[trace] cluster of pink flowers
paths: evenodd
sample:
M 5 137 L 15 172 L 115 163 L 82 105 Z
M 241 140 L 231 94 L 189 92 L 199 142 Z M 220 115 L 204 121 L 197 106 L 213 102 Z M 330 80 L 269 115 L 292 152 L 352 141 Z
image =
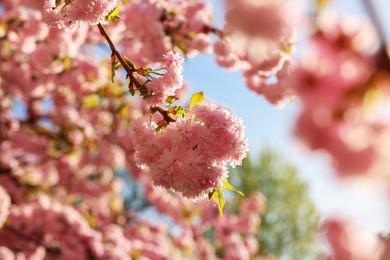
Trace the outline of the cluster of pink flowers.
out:
M 114 169 L 124 167 L 125 163 L 124 151 L 107 135 L 111 134 L 114 118 L 131 118 L 114 110 L 117 105 L 126 109 L 131 104 L 121 88 L 114 93 L 114 86 L 108 90 L 108 71 L 96 60 L 79 51 L 87 38 L 88 28 L 83 27 L 76 32 L 71 33 L 48 27 L 42 20 L 42 14 L 37 10 L 13 6 L 9 4 L 4 6 L 7 10 L 0 18 L 2 29 L 0 57 L 0 175 L 1 190 L 0 203 L 1 226 L 0 259 L 41 259 L 53 253 L 60 254 L 64 258 L 81 257 L 92 254 L 96 257 L 108 254 L 101 240 L 102 234 L 97 229 L 112 223 L 123 211 L 122 187 L 119 179 L 114 176 Z M 103 91 L 106 103 L 100 105 L 96 91 Z M 50 195 L 51 199 L 36 199 L 43 194 Z M 65 236 L 64 230 L 68 230 L 69 234 Z M 89 248 L 96 242 L 93 249 Z
M 377 259 L 384 260 L 390 258 L 390 238 L 382 236 L 374 236 L 355 223 L 351 222 L 350 220 L 333 218 L 327 220 L 325 224 L 325 233 L 331 248 L 332 259 Z
M 367 101 L 373 91 L 381 91 L 384 100 L 388 100 L 389 96 L 386 89 L 387 80 L 375 72 L 375 64 L 377 60 L 373 52 L 377 46 L 376 39 L 372 28 L 366 23 L 353 20 L 342 20 L 333 16 L 325 15 L 318 20 L 318 32 L 312 36 L 310 43 L 310 49 L 295 70 L 293 80 L 296 91 L 302 97 L 303 109 L 298 119 L 295 132 L 312 149 L 325 149 L 332 157 L 335 167 L 341 175 L 357 174 L 369 171 L 377 161 L 387 157 L 381 150 L 379 144 L 386 140 L 388 135 L 388 121 L 380 119 L 375 107 L 369 107 Z M 376 174 L 383 171 L 376 167 Z
M 57 1 L 45 1 L 45 8 L 44 19 L 46 23 L 50 26 L 57 28 L 63 28 L 71 30 L 76 30 L 80 25 L 84 23 L 94 25 L 105 21 L 106 16 L 118 5 L 119 0 L 90 0 L 86 1 L 80 0 L 69 0 L 59 2 L 61 3 L 57 5 Z
M 215 236 L 214 244 L 217 250 L 220 248 L 223 249 L 223 259 L 250 259 L 258 253 L 259 247 L 258 240 L 256 239 L 256 235 L 259 231 L 260 227 L 260 220 L 259 216 L 265 211 L 265 197 L 260 193 L 256 193 L 243 200 L 239 204 L 238 213 L 234 214 L 229 212 L 223 219 L 219 219 L 215 218 L 216 212 L 209 208 L 205 208 L 202 214 L 203 218 L 203 224 L 206 228 L 208 226 L 213 228 Z
M 183 61 L 179 53 L 174 53 L 170 50 L 164 57 L 165 64 L 164 65 L 165 72 L 164 75 L 153 78 L 151 82 L 146 84 L 147 89 L 153 92 L 153 96 L 144 100 L 149 104 L 153 106 L 157 106 L 166 104 L 166 99 L 170 96 L 175 96 L 176 91 L 183 87 L 183 77 L 182 73 L 183 69 L 182 66 Z
M 194 211 L 196 204 L 202 202 L 195 202 L 192 200 L 176 194 L 174 192 L 166 190 L 165 188 L 154 186 L 150 180 L 146 180 L 148 181 L 144 181 L 144 187 L 145 197 L 153 204 L 155 208 L 160 214 L 169 216 L 170 218 L 174 220 L 176 224 L 184 226 L 194 217 L 200 212 Z
M 286 15 L 291 13 L 291 6 L 284 4 L 280 1 L 269 0 L 265 1 L 237 0 L 227 0 L 228 10 L 225 17 L 225 25 L 223 31 L 225 35 L 214 43 L 214 52 L 216 56 L 216 60 L 219 65 L 230 69 L 241 68 L 247 84 L 249 88 L 257 93 L 262 95 L 273 104 L 278 104 L 289 99 L 293 96 L 292 88 L 283 82 L 286 77 L 291 58 L 290 56 L 295 38 L 292 15 Z M 271 76 L 277 76 L 277 83 L 271 84 L 267 83 L 267 79 Z
M 244 127 L 240 119 L 227 110 L 218 105 L 210 103 L 196 105 L 191 112 L 191 116 L 180 118 L 167 126 L 163 133 L 156 132 L 154 123 L 139 121 L 133 125 L 133 142 L 136 153 L 136 162 L 141 166 L 147 166 L 150 170 L 153 184 L 180 192 L 184 196 L 192 198 L 203 197 L 213 190 L 221 187 L 223 180 L 227 178 L 227 170 L 225 164 L 229 162 L 232 167 L 238 165 L 245 156 L 248 147 L 248 143 L 244 136 Z
M 24 4 L 21 0 L 19 6 L 12 2 L 6 2 L 3 6 L 6 12 L 0 18 L 1 27 L 0 38 L 2 46 L 0 53 L 0 184 L 0 259 L 20 258 L 37 259 L 53 257 L 72 258 L 131 259 L 144 256 L 159 257 L 184 256 L 190 247 L 199 246 L 199 251 L 193 255 L 215 257 L 213 246 L 201 233 L 189 232 L 185 227 L 189 218 L 199 218 L 200 210 L 190 212 L 197 204 L 177 195 L 161 196 L 159 204 L 148 176 L 153 176 L 155 183 L 159 185 L 169 179 L 164 167 L 174 161 L 176 183 L 168 188 L 176 189 L 190 197 L 198 197 L 220 187 L 227 174 L 226 164 L 238 165 L 245 155 L 247 148 L 242 122 L 230 112 L 219 106 L 212 104 L 197 105 L 183 118 L 179 118 L 168 125 L 163 133 L 157 132 L 150 124 L 145 130 L 139 122 L 140 135 L 135 135 L 128 127 L 137 124 L 135 119 L 148 118 L 149 105 L 162 105 L 169 96 L 179 96 L 183 85 L 181 56 L 169 50 L 178 46 L 173 43 L 164 49 L 159 49 L 155 57 L 144 60 L 156 67 L 162 66 L 166 74 L 153 77 L 145 86 L 155 94 L 144 102 L 129 98 L 126 88 L 112 83 L 108 74 L 109 63 L 90 56 L 84 47 L 95 43 L 96 31 L 81 23 L 95 23 L 90 20 L 73 19 L 69 14 L 77 1 L 65 2 L 66 6 L 56 17 L 55 27 L 72 20 L 72 26 L 64 24 L 68 29 L 78 29 L 73 32 L 48 27 L 41 19 L 48 19 L 48 13 L 40 11 L 38 1 Z M 174 5 L 167 1 L 164 5 L 150 2 L 151 6 L 159 6 L 159 15 L 155 18 L 164 26 L 162 39 L 167 40 L 166 35 L 185 41 L 187 55 L 206 50 L 208 45 L 209 6 L 197 2 L 183 3 L 175 15 L 171 12 Z M 115 176 L 115 169 L 128 168 L 135 178 L 150 185 L 146 193 L 150 201 L 155 201 L 156 209 L 162 210 L 161 204 L 166 203 L 166 214 L 182 211 L 176 215 L 176 221 L 182 225 L 188 235 L 185 241 L 171 235 L 168 229 L 133 220 L 125 210 L 122 196 L 123 182 Z M 140 155 L 158 160 L 163 164 L 140 168 Z M 161 153 L 155 156 L 154 150 L 145 151 L 145 147 L 158 140 Z M 175 23 L 180 24 L 181 32 L 164 32 L 168 28 L 173 28 Z M 169 198 L 175 198 L 179 206 L 172 206 Z M 156 235 L 167 243 L 154 243 Z M 146 141 L 140 140 L 146 135 L 153 136 Z M 120 23 L 109 27 L 116 29 L 121 27 Z M 122 44 L 126 37 L 116 37 Z M 133 34 L 131 39 L 143 42 Z M 158 20 L 164 15 L 169 15 L 162 21 Z M 192 35 L 192 41 L 184 35 Z M 216 208 L 212 203 L 206 207 Z M 139 2 L 140 7 L 148 4 Z M 134 7 L 136 0 L 129 5 Z M 180 171 L 188 176 L 179 175 Z
M 1 244 L 15 252 L 20 251 L 23 253 L 17 253 L 19 258 L 23 255 L 27 258 L 42 259 L 46 256 L 58 254 L 60 253 L 63 257 L 67 257 L 71 258 L 76 256 L 85 259 L 89 253 L 96 256 L 103 255 L 103 246 L 97 232 L 90 228 L 87 222 L 77 211 L 70 207 L 66 207 L 47 198 L 41 197 L 35 202 L 20 205 L 12 207 L 8 219 L 9 223 L 4 228 L 0 230 L 0 236 Z
M 205 52 L 210 50 L 210 39 L 209 35 L 212 22 L 212 13 L 210 5 L 201 1 L 178 1 L 135 0 L 121 8 L 121 19 L 123 23 L 112 26 L 117 28 L 118 41 L 124 46 L 123 52 L 129 57 L 131 57 L 135 64 L 144 65 L 163 61 L 162 56 L 170 50 L 176 51 L 180 50 L 188 56 L 193 56 L 200 52 Z
M 200 201 L 196 202 L 182 197 L 175 193 L 170 192 L 165 189 L 146 184 L 146 195 L 159 213 L 170 217 L 180 227 L 181 231 L 174 241 L 176 248 L 180 248 L 184 252 L 190 250 L 192 255 L 202 259 L 216 259 L 216 252 L 219 251 L 220 258 L 225 259 L 248 259 L 258 255 L 259 245 L 256 237 L 260 228 L 260 220 L 259 216 L 265 212 L 265 197 L 260 193 L 256 193 L 243 199 L 238 203 L 239 207 L 237 213 L 233 213 L 229 211 L 225 212 L 223 219 L 218 217 L 219 214 L 216 208 L 211 207 L 207 201 Z M 203 234 L 210 232 L 214 234 L 212 237 L 205 238 Z

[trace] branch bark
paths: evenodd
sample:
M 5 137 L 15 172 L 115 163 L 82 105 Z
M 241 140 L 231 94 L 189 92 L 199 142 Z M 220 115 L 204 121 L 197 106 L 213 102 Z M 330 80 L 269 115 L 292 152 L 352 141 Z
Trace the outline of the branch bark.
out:
M 100 33 L 106 40 L 112 52 L 117 58 L 125 70 L 127 74 L 127 75 L 130 79 L 130 81 L 134 83 L 134 85 L 138 88 L 142 86 L 135 77 L 133 73 L 134 73 L 134 69 L 130 67 L 130 66 L 126 61 L 125 59 L 119 52 L 116 48 L 114 44 L 106 31 L 104 27 L 100 22 L 97 26 L 98 26 Z
M 372 0 L 361 0 L 363 6 L 364 6 L 367 13 L 371 21 L 376 29 L 377 33 L 382 45 L 381 47 L 383 47 L 387 46 L 387 42 L 386 35 L 385 31 L 379 18 L 374 6 L 372 2 Z

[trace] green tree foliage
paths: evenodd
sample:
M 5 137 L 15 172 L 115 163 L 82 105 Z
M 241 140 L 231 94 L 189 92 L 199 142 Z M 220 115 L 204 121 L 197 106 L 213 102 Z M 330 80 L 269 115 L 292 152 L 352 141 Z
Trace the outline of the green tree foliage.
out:
M 259 241 L 261 255 L 272 255 L 278 257 L 283 256 L 289 259 L 316 259 L 317 255 L 316 243 L 318 238 L 318 217 L 313 203 L 309 197 L 308 192 L 308 185 L 299 179 L 295 167 L 286 161 L 274 151 L 267 150 L 261 153 L 259 162 L 255 165 L 248 158 L 244 161 L 242 166 L 235 169 L 236 173 L 232 173 L 234 185 L 248 197 L 255 192 L 262 192 L 267 199 L 267 204 L 266 211 L 261 217 L 261 228 L 257 237 Z M 234 195 L 236 200 L 243 199 L 238 195 Z

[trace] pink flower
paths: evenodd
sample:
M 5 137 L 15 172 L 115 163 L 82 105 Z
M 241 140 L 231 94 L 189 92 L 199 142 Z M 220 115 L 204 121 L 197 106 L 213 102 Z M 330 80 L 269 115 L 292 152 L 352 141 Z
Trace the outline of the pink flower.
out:
M 373 123 L 374 119 L 366 111 L 366 99 L 372 90 L 376 88 L 381 89 L 383 83 L 379 79 L 376 83 L 372 81 L 375 60 L 371 53 L 376 44 L 372 29 L 363 21 L 351 23 L 349 19 L 341 19 L 333 16 L 326 15 L 319 17 L 317 33 L 311 37 L 309 47 L 306 53 L 292 73 L 291 81 L 296 92 L 300 95 L 303 105 L 302 111 L 297 121 L 295 133 L 313 150 L 325 149 L 331 156 L 335 167 L 340 175 L 346 175 L 376 172 L 380 172 L 380 169 L 371 170 L 378 161 L 380 151 L 376 143 L 382 134 L 387 123 Z M 388 100 L 388 93 L 382 97 Z
M 1 228 L 7 219 L 9 212 L 10 207 L 11 205 L 11 201 L 9 196 L 7 192 L 0 186 L 0 228 Z
M 118 3 L 118 0 L 73 0 L 68 2 L 66 1 L 58 6 L 49 6 L 49 1 L 45 1 L 46 3 L 46 11 L 44 19 L 46 23 L 50 26 L 57 28 L 63 28 L 71 30 L 75 30 L 79 26 L 84 23 L 94 25 L 101 22 L 105 22 L 105 17 L 115 8 Z
M 379 242 L 377 238 L 373 235 L 369 234 L 366 230 L 360 228 L 354 223 L 349 220 L 330 219 L 326 221 L 325 227 L 326 237 L 330 245 L 331 249 L 332 259 L 338 260 L 351 259 L 383 259 L 380 256 L 382 252 L 382 248 L 379 247 Z
M 169 124 L 163 133 L 154 133 L 153 124 L 144 124 L 142 129 L 140 123 L 133 125 L 134 136 L 133 141 L 136 159 L 139 166 L 145 166 L 149 168 L 152 181 L 155 185 L 160 186 L 180 192 L 184 197 L 195 198 L 202 197 L 214 189 L 221 187 L 223 181 L 227 176 L 227 170 L 225 166 L 228 162 L 232 167 L 238 165 L 245 156 L 248 148 L 248 143 L 244 136 L 244 127 L 241 120 L 230 112 L 218 105 L 207 103 L 193 107 L 192 115 L 184 118 L 179 118 L 174 122 Z
M 183 60 L 180 55 L 181 54 L 170 52 L 163 56 L 165 61 L 164 68 L 166 71 L 164 75 L 153 78 L 151 82 L 146 84 L 149 91 L 153 91 L 154 95 L 144 101 L 149 104 L 155 106 L 162 105 L 166 103 L 166 98 L 170 96 L 174 96 L 176 91 L 183 87 L 183 74 L 182 76 L 183 67 L 182 66 Z
M 6 247 L 0 246 L 0 259 L 7 260 L 13 260 L 15 259 L 15 255 L 14 254 L 11 250 Z
M 277 0 L 256 1 L 248 0 L 228 0 L 228 10 L 225 17 L 224 38 L 214 43 L 214 50 L 218 64 L 229 69 L 241 68 L 249 88 L 259 94 L 264 95 L 267 100 L 274 104 L 278 105 L 289 99 L 292 95 L 290 84 L 286 84 L 284 80 L 286 73 L 282 72 L 283 75 L 276 75 L 283 70 L 287 70 L 291 62 L 291 54 L 295 39 L 295 31 L 293 26 L 296 22 L 291 13 L 295 13 L 296 8 Z M 276 84 L 265 84 L 266 81 L 276 76 L 278 80 Z

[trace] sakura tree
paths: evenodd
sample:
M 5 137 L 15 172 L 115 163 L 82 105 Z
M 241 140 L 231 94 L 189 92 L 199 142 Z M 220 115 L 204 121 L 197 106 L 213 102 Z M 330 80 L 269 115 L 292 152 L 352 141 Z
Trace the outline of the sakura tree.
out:
M 324 9 L 324 1 L 315 1 L 314 14 L 308 18 L 296 6 L 296 1 L 266 0 L 225 0 L 226 10 L 223 28 L 214 25 L 212 7 L 207 1 L 143 0 L 0 0 L 0 259 L 173 259 L 188 258 L 211 259 L 247 259 L 260 257 L 256 237 L 260 227 L 259 216 L 265 209 L 265 199 L 260 191 L 242 200 L 235 211 L 223 211 L 225 201 L 223 190 L 228 189 L 244 195 L 229 182 L 228 167 L 239 166 L 248 151 L 244 122 L 231 111 L 207 98 L 203 92 L 194 93 L 187 98 L 183 74 L 183 59 L 189 59 L 200 53 L 213 52 L 217 63 L 224 68 L 241 70 L 247 86 L 275 106 L 300 98 L 303 110 L 296 122 L 295 133 L 311 150 L 322 149 L 329 154 L 340 177 L 355 175 L 382 183 L 385 189 L 390 190 L 387 162 L 390 155 L 384 144 L 389 138 L 389 123 L 382 110 L 388 105 L 390 63 L 383 29 L 369 1 L 364 2 L 372 21 L 357 21 L 353 24 L 346 18 L 328 14 Z M 143 187 L 145 195 L 158 211 L 171 217 L 179 231 L 175 236 L 164 225 L 152 225 L 124 207 L 122 192 L 127 188 L 115 172 L 126 169 Z M 337 259 L 353 248 L 340 247 L 344 224 L 333 221 L 327 231 Z M 292 58 L 299 28 L 310 30 L 309 44 L 301 56 Z M 387 258 L 389 245 L 388 238 L 377 241 L 381 246 L 378 257 Z M 215 232 L 211 238 L 205 233 L 212 224 Z

